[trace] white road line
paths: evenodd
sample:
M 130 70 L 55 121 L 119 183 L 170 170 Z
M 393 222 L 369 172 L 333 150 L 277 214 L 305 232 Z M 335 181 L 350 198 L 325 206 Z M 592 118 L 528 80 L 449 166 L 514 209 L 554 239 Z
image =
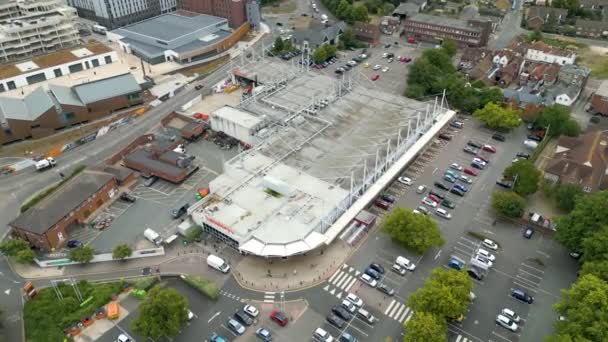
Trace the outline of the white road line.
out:
M 268 303 L 273 303 L 274 301 L 274 299 L 264 299 L 263 302 Z
M 517 274 L 515 278 L 517 279 L 515 280 L 520 280 L 526 284 L 527 284 L 530 286 L 539 287 L 540 283 L 540 281 L 538 282 L 536 282 L 521 276 L 522 275 Z
M 349 291 L 352 286 L 353 286 L 357 279 L 358 278 L 353 277 L 351 281 L 344 289 L 347 293 Z
M 330 284 L 332 281 L 336 276 L 338 274 L 342 271 L 338 270 L 330 277 L 330 279 L 328 281 Z
M 397 320 L 398 322 L 403 323 L 403 322 L 410 310 L 410 309 L 408 306 L 405 311 L 403 313 Z
M 538 291 L 532 288 L 528 285 L 524 285 L 515 281 L 513 283 L 521 287 L 531 291 L 535 293 L 539 292 Z
M 388 316 L 392 318 L 393 317 L 395 312 L 399 310 L 403 305 L 404 307 L 404 304 L 397 302 L 397 303 L 389 313 Z
M 542 280 L 542 277 L 536 275 L 526 271 L 520 268 L 519 267 L 518 271 L 524 273 L 528 275 L 539 279 L 540 280 Z
M 497 332 L 492 331 L 492 334 L 506 341 L 511 342 L 512 342 L 511 340 L 501 335 L 496 333 Z
M 460 342 L 461 338 L 462 340 L 462 335 L 458 335 L 458 336 L 455 342 Z M 464 340 L 463 342 L 465 342 Z
M 435 255 L 434 260 L 436 260 L 441 254 L 442 250 L 439 250 L 437 254 Z
M 407 306 L 403 305 L 398 309 L 400 310 L 396 311 L 394 315 L 391 315 L 391 319 L 392 318 L 396 320 L 398 320 L 398 318 L 401 314 L 404 309 L 406 309 L 406 307 Z
M 348 276 L 348 274 L 344 272 L 341 272 L 339 276 L 332 282 L 330 282 L 334 285 L 338 284 L 345 276 Z
M 411 319 L 414 313 L 414 311 L 412 310 L 406 319 L 404 323 L 408 323 Z
M 344 285 L 349 281 L 350 281 L 351 278 L 352 280 L 352 276 L 348 274 L 347 275 L 342 281 L 339 282 L 341 283 L 336 284 L 337 287 L 342 288 L 342 285 Z
M 538 272 L 543 273 L 545 272 L 537 268 L 526 264 L 522 262 L 521 265 L 532 269 Z
M 396 302 L 397 301 L 393 299 L 387 308 L 384 313 L 384 315 L 387 315 L 388 313 Z

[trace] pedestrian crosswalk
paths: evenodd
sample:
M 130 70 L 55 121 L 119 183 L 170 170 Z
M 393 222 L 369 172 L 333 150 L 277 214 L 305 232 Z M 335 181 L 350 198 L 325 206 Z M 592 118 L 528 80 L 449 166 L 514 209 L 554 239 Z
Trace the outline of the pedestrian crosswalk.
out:
M 223 296 L 234 300 L 243 303 L 246 301 L 245 299 L 228 292 L 221 290 L 220 293 Z
M 397 301 L 397 300 L 393 299 L 387 308 L 384 312 L 384 316 L 385 315 L 401 323 L 407 323 L 412 317 L 415 312 L 404 304 Z
M 357 281 L 357 277 L 362 273 L 351 266 L 344 264 L 329 278 L 326 286 L 323 289 L 333 295 L 340 299 L 341 299 L 344 294 L 348 292 L 355 283 Z
M 264 297 L 263 303 L 264 302 L 269 303 L 273 303 L 275 300 L 275 292 L 265 292 Z
M 472 340 L 465 337 L 461 335 L 458 335 L 455 341 L 456 342 L 472 342 Z

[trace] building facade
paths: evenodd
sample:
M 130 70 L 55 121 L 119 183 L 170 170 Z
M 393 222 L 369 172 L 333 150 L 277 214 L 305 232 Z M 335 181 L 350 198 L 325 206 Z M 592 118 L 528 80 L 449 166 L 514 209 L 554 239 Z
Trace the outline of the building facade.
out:
M 247 18 L 248 18 L 246 6 L 247 0 L 178 0 L 178 8 L 188 11 L 215 16 L 227 19 L 230 27 L 234 28 L 238 27 L 247 22 Z
M 591 110 L 604 116 L 608 116 L 608 81 L 603 81 L 597 91 L 593 95 L 591 99 Z
M 63 4 L 60 0 L 48 0 L 42 1 L 27 0 L 17 2 L 17 7 L 11 7 L 6 11 L 1 13 L 4 19 L 0 21 L 0 63 L 4 63 L 23 59 L 36 55 L 45 54 L 50 52 L 79 44 L 79 35 L 77 27 L 77 15 L 76 10 Z
M 259 1 L 255 0 L 251 0 L 246 2 L 246 15 L 248 23 L 253 27 L 259 27 L 260 24 L 262 19 L 261 16 L 261 12 L 260 8 L 261 4 Z
M 544 43 L 539 41 L 529 44 L 525 57 L 528 60 L 547 63 L 551 64 L 556 63 L 560 65 L 573 64 L 575 63 L 576 55 L 574 52 L 568 50 L 564 50 L 551 47 Z
M 416 38 L 417 40 L 431 42 L 439 44 L 444 40 L 449 39 L 454 41 L 461 47 L 481 47 L 486 45 L 491 31 L 491 22 L 483 22 L 475 20 L 466 21 L 442 17 L 423 14 L 418 14 L 414 16 L 406 19 L 404 23 L 404 34 L 408 37 Z
M 80 17 L 94 21 L 110 30 L 138 22 L 165 13 L 171 12 L 176 10 L 176 0 L 68 0 L 69 5 L 76 8 Z

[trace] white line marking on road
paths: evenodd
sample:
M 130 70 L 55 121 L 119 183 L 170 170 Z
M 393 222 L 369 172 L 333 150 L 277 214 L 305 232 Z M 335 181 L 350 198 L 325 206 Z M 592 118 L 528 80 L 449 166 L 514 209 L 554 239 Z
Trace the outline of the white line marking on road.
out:
M 10 288 L 6 290 L 3 292 L 7 295 L 10 295 L 11 289 Z
M 335 293 L 335 290 L 337 289 L 333 288 L 329 293 L 332 295 L 336 294 Z
M 438 168 L 435 168 L 432 173 L 433 174 L 437 173 L 435 172 L 438 171 Z
M 342 271 L 338 270 L 330 277 L 330 279 L 328 281 L 330 284 L 332 281 L 336 276 L 337 275 Z
M 542 277 L 536 275 L 526 271 L 520 268 L 519 267 L 518 271 L 526 274 L 539 279 L 540 280 L 542 280 Z
M 395 312 L 394 317 L 392 314 L 391 316 L 393 319 L 398 320 L 398 318 L 406 307 L 407 306 L 403 305 Z
M 350 281 L 351 278 L 352 280 L 352 276 L 347 274 L 347 277 L 343 277 L 345 278 L 338 284 L 336 284 L 337 287 L 342 288 L 342 285 L 344 285 L 349 281 Z
M 274 301 L 274 299 L 264 299 L 263 302 L 268 303 L 273 303 Z
M 455 342 L 460 342 L 461 338 L 462 340 L 462 335 L 458 335 L 458 336 Z
M 355 269 L 352 267 L 350 267 L 349 270 L 349 272 L 353 272 Z
M 342 292 L 338 292 L 340 293 L 336 294 L 336 297 L 339 299 L 341 299 L 342 295 Z
M 345 264 L 342 266 L 342 269 L 349 267 L 349 265 Z
M 399 323 L 403 323 L 403 322 L 410 310 L 410 309 L 408 306 L 405 311 L 403 313 L 397 320 Z
M 326 285 L 323 289 L 323 290 L 328 291 L 329 289 L 329 285 Z
M 221 311 L 219 311 L 215 313 L 208 321 L 209 324 L 214 318 L 215 318 L 221 314 Z
M 547 258 L 550 258 L 550 255 L 542 251 L 538 250 L 536 252 Z
M 535 293 L 539 292 L 538 291 L 532 288 L 528 285 L 524 285 L 516 281 L 513 282 L 513 283 L 519 286 L 531 291 Z
M 336 286 L 346 277 L 348 277 L 348 274 L 343 272 L 334 280 L 333 285 L 337 285 Z
M 404 304 L 400 303 L 397 303 L 389 313 L 388 316 L 392 318 L 397 311 L 402 307 L 404 307 Z
M 393 299 L 385 311 L 384 314 L 387 315 L 388 313 L 396 302 L 397 301 Z
M 492 330 L 492 334 L 506 341 L 511 342 L 512 342 L 511 340 L 493 331 Z
M 437 259 L 441 254 L 442 250 L 439 250 L 437 254 L 435 255 L 434 260 L 438 260 Z
M 536 271 L 542 273 L 543 273 L 545 272 L 537 268 L 524 263 L 521 263 L 521 265 L 535 270 Z
M 533 286 L 536 288 L 540 286 L 540 281 L 534 281 L 526 278 L 518 274 L 515 278 L 517 278 L 517 280 L 520 280 L 525 283 L 529 285 L 529 286 Z
M 353 286 L 357 279 L 353 277 L 351 282 L 343 289 L 347 292 L 348 292 L 352 286 Z
M 414 311 L 412 310 L 406 319 L 404 323 L 408 323 L 410 319 L 411 319 L 414 313 Z

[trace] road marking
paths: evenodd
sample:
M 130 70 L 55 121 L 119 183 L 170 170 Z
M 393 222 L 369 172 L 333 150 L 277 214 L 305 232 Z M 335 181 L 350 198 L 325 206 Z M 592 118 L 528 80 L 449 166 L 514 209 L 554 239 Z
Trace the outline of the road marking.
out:
M 330 283 L 332 283 L 332 281 L 336 276 L 337 275 L 342 271 L 338 270 L 330 277 L 331 278 L 327 281 Z
M 6 290 L 3 292 L 7 295 L 10 295 L 11 289 L 10 288 Z
M 436 260 L 441 254 L 442 250 L 439 250 L 437 254 L 435 255 L 434 260 Z
M 209 324 L 214 318 L 215 318 L 221 314 L 221 311 L 219 311 L 215 313 L 208 321 Z
M 348 276 L 346 275 L 348 274 L 341 271 L 340 272 L 340 273 L 338 277 L 332 282 L 329 283 L 332 283 L 334 285 L 338 284 L 341 281 L 344 276 Z
M 532 269 L 541 273 L 543 273 L 545 272 L 537 268 L 526 264 L 522 262 L 521 265 Z
M 408 306 L 405 311 L 403 313 L 397 320 L 398 321 L 401 323 L 402 323 L 410 311 L 410 309 Z
M 353 278 L 352 277 L 351 275 L 347 274 L 339 283 L 335 284 L 337 288 L 338 287 L 341 288 L 343 284 L 344 285 Z
M 511 342 L 512 342 L 511 340 L 493 331 L 492 330 L 492 334 L 500 338 L 501 338 L 506 341 Z
M 412 310 L 409 315 L 406 319 L 404 323 L 404 324 L 409 322 L 413 316 L 414 313 L 413 310 Z
M 397 301 L 393 299 L 392 301 L 387 308 L 384 313 L 386 316 L 388 313 L 396 302 Z
M 536 252 L 547 258 L 550 258 L 550 255 L 542 251 L 538 250 Z
M 393 317 L 393 315 L 390 316 L 396 320 L 398 320 L 398 318 L 404 310 L 405 308 L 406 310 L 406 306 L 405 305 L 401 305 L 403 306 L 400 306 L 399 310 L 396 311 Z M 408 309 L 409 311 L 409 308 Z
M 357 279 L 358 278 L 353 277 L 352 280 L 349 285 L 344 288 L 345 291 L 348 292 L 352 286 L 353 286 Z
M 519 267 L 518 271 L 526 274 L 539 279 L 540 280 L 542 280 L 542 277 L 536 275 L 526 271 L 520 268 Z
M 437 173 L 435 172 L 438 171 L 438 168 L 435 168 L 433 172 L 431 173 L 433 174 Z

